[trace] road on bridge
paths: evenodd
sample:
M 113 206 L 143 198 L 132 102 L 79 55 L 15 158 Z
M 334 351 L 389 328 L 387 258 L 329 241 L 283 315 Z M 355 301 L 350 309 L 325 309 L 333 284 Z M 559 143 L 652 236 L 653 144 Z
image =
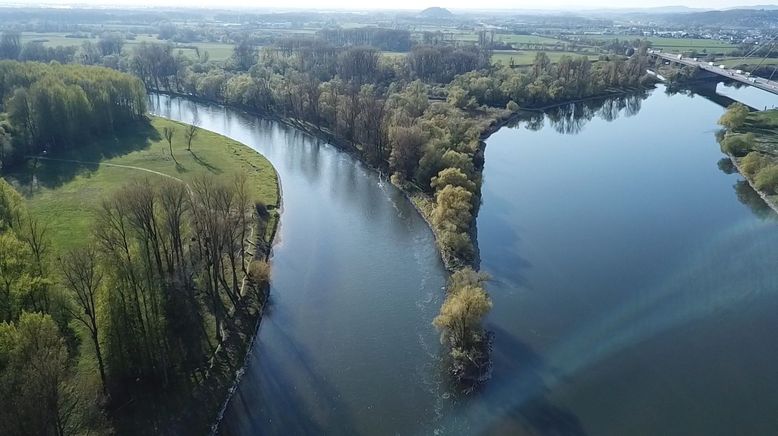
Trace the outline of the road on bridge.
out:
M 664 53 L 654 50 L 649 50 L 649 54 L 656 56 L 668 61 L 688 66 L 697 67 L 703 70 L 750 85 L 774 94 L 778 94 L 778 82 L 769 80 L 759 77 L 747 75 L 743 73 L 739 73 L 735 70 L 721 67 L 717 65 L 711 65 L 707 62 L 691 59 L 678 54 Z

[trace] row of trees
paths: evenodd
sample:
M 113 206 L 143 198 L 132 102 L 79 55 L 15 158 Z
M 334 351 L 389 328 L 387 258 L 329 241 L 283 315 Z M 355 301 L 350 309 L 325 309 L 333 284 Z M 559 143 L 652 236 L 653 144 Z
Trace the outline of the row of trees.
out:
M 342 29 L 338 28 L 328 29 L 323 29 L 318 32 L 318 36 L 330 43 L 337 46 L 371 46 L 381 50 L 404 52 L 410 50 L 412 44 L 410 31 L 406 30 L 369 27 L 363 27 L 361 28 Z
M 453 104 L 462 108 L 469 108 L 481 105 L 504 107 L 512 101 L 520 107 L 539 106 L 600 94 L 608 90 L 621 89 L 643 85 L 649 79 L 646 73 L 648 57 L 639 54 L 627 59 L 620 58 L 604 59 L 594 63 L 586 57 L 563 56 L 554 64 L 544 52 L 538 52 L 532 66 L 526 70 L 505 67 L 488 71 L 474 71 L 460 75 L 453 81 L 449 91 L 449 96 Z
M 222 346 L 249 303 L 262 300 L 269 275 L 267 264 L 250 256 L 246 244 L 255 223 L 257 234 L 264 234 L 267 215 L 263 207 L 252 204 L 243 176 L 228 182 L 202 177 L 187 185 L 173 179 L 151 184 L 148 180 L 132 182 L 105 200 L 96 213 L 95 238 L 52 259 L 44 226 L 27 213 L 21 199 L 9 185 L 0 179 L 0 398 L 12 399 L 0 408 L 0 433 L 7 435 L 48 434 L 65 435 L 108 427 L 102 404 L 110 410 L 131 400 L 140 391 L 160 396 L 165 390 L 181 386 L 191 393 L 211 372 L 209 358 Z
M 129 184 L 105 201 L 98 213 L 95 245 L 112 292 L 103 300 L 108 388 L 125 386 L 124 381 L 139 379 L 166 384 L 177 374 L 196 380 L 205 376 L 204 359 L 221 343 L 234 313 L 243 309 L 244 294 L 241 285 L 251 260 L 244 246 L 252 225 L 252 208 L 244 177 L 229 183 L 221 183 L 210 178 L 198 178 L 189 187 L 171 179 L 153 186 L 146 181 Z M 216 328 L 208 335 L 204 319 L 212 319 Z M 81 258 L 98 258 L 81 254 Z
M 102 135 L 112 134 L 144 118 L 146 107 L 145 89 L 139 80 L 129 75 L 105 68 L 76 65 L 44 64 L 9 61 L 0 61 L 0 99 L 3 103 L 0 113 L 0 166 L 9 166 L 27 155 L 48 151 L 60 151 Z
M 121 55 L 124 44 L 124 38 L 121 34 L 114 32 L 103 33 L 96 42 L 84 41 L 80 47 L 74 46 L 46 46 L 43 41 L 35 40 L 22 42 L 21 32 L 9 30 L 4 32 L 0 37 L 0 59 L 11 60 L 46 62 L 55 61 L 61 63 L 77 62 L 87 64 L 93 64 L 105 57 L 117 57 Z

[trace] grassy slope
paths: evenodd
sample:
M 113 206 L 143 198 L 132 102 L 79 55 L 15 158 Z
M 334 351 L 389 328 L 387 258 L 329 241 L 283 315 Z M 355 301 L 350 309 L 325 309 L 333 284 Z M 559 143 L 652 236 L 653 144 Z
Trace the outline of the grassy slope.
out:
M 220 135 L 202 129 L 192 143 L 192 152 L 187 151 L 184 136 L 184 124 L 154 117 L 148 130 L 120 136 L 113 144 L 99 143 L 90 144 L 68 153 L 49 157 L 141 167 L 188 181 L 199 174 L 208 173 L 228 178 L 242 169 L 246 172 L 253 198 L 272 206 L 277 206 L 278 192 L 277 176 L 272 166 L 262 155 L 242 144 Z M 35 171 L 37 183 L 31 183 L 34 162 L 30 162 L 27 171 L 18 171 L 7 176 L 27 199 L 30 210 L 44 222 L 48 223 L 54 251 L 85 241 L 89 235 L 94 211 L 100 205 L 100 200 L 119 188 L 132 178 L 158 179 L 162 176 L 138 170 L 100 165 L 40 160 Z M 172 145 L 177 164 L 171 157 L 167 145 L 160 133 L 164 125 L 177 128 Z M 113 150 L 106 154 L 102 149 Z

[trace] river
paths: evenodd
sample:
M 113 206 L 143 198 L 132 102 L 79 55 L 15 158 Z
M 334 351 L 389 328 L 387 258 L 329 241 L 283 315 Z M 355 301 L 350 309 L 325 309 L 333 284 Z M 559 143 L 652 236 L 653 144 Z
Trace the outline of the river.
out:
M 567 106 L 502 129 L 487 140 L 482 204 L 477 221 L 482 270 L 493 276 L 488 288 L 495 304 L 486 326 L 495 333 L 494 376 L 483 389 L 464 399 L 452 394 L 446 382 L 437 335 L 430 323 L 440 306 L 445 276 L 426 225 L 396 189 L 349 156 L 294 129 L 233 110 L 162 96 L 151 97 L 153 113 L 184 121 L 199 118 L 202 127 L 232 137 L 263 153 L 277 168 L 282 184 L 284 205 L 278 242 L 274 250 L 271 300 L 241 384 L 225 415 L 223 434 L 443 434 L 499 433 L 572 435 L 767 434 L 778 428 L 778 374 L 773 363 L 778 355 L 772 332 L 778 330 L 778 262 L 778 229 L 774 215 L 724 161 L 713 136 L 723 107 L 697 95 L 667 94 L 661 88 L 623 98 Z

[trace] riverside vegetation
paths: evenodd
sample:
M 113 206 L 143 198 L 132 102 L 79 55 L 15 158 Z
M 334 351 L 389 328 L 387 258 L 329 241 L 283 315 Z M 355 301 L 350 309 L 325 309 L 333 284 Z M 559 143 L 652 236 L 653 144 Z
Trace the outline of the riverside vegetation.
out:
M 647 84 L 645 48 L 631 58 L 619 55 L 602 56 L 594 62 L 587 57 L 563 56 L 554 64 L 546 53 L 538 52 L 531 66 L 520 68 L 491 64 L 491 47 L 481 42 L 450 43 L 432 40 L 415 43 L 403 36 L 408 31 L 380 32 L 366 39 L 361 29 L 343 29 L 335 33 L 277 38 L 258 49 L 259 42 L 250 34 L 234 33 L 234 53 L 224 62 L 213 62 L 206 56 L 191 59 L 167 44 L 141 42 L 131 51 L 121 51 L 121 40 L 82 48 L 72 59 L 83 63 L 100 64 L 136 74 L 147 89 L 193 97 L 278 118 L 345 149 L 392 178 L 392 182 L 406 192 L 434 230 L 444 263 L 452 272 L 479 264 L 473 226 L 479 207 L 484 144 L 481 140 L 523 108 L 535 108 L 641 86 Z M 461 342 L 462 335 L 451 335 L 449 324 L 437 323 L 444 339 L 453 339 L 451 356 L 463 365 L 479 361 L 487 340 L 479 321 L 464 323 L 481 340 Z M 451 288 L 446 297 L 448 316 L 470 317 L 463 304 L 456 304 L 465 295 Z M 382 56 L 380 49 L 390 40 L 400 41 L 411 49 L 405 57 Z M 470 382 L 484 377 L 461 377 L 456 364 L 452 367 L 455 375 L 469 389 Z M 9 46 L 13 46 L 14 34 L 8 33 Z M 0 50 L 15 55 L 17 50 Z
M 723 152 L 729 155 L 741 173 L 766 201 L 770 207 L 778 212 L 778 111 L 774 110 L 760 111 L 750 111 L 748 107 L 740 103 L 733 103 L 718 122 L 724 129 L 718 137 Z
M 10 183 L 0 179 L 0 397 L 8 399 L 0 410 L 0 431 L 3 435 L 112 433 L 127 434 L 153 433 L 158 434 L 203 433 L 210 425 L 242 360 L 266 296 L 270 270 L 265 262 L 275 226 L 278 189 L 274 170 L 264 158 L 234 141 L 172 122 L 148 119 L 145 115 L 145 89 L 136 77 L 99 67 L 11 62 L 0 62 L 0 91 L 5 96 L 2 114 L 3 173 L 29 198 L 25 200 Z M 63 218 L 58 196 L 75 204 Z M 170 142 L 162 140 L 162 130 L 170 132 Z
M 647 84 L 645 51 L 630 58 L 615 56 L 592 62 L 586 57 L 563 57 L 555 65 L 544 52 L 538 53 L 532 66 L 522 70 L 490 64 L 490 51 L 477 45 L 454 46 L 421 44 L 414 46 L 407 57 L 382 57 L 377 47 L 341 45 L 315 38 L 284 39 L 258 51 L 247 38 L 235 47 L 235 52 L 225 65 L 203 64 L 173 54 L 170 47 L 151 45 L 137 49 L 129 62 L 149 89 L 196 97 L 279 118 L 350 151 L 380 171 L 391 175 L 392 182 L 406 192 L 431 224 L 447 267 L 453 271 L 477 265 L 477 253 L 473 230 L 479 204 L 483 155 L 483 138 L 516 113 L 520 107 L 539 107 Z M 439 318 L 435 321 L 445 342 L 451 344 L 452 372 L 467 391 L 488 372 L 488 336 L 479 323 L 488 310 L 470 310 L 470 292 L 460 292 L 455 284 L 451 284 Z M 161 64 L 171 66 L 166 70 L 154 70 L 146 66 Z M 453 333 L 454 325 L 465 329 L 467 333 Z M 486 302 L 491 304 L 479 281 Z

